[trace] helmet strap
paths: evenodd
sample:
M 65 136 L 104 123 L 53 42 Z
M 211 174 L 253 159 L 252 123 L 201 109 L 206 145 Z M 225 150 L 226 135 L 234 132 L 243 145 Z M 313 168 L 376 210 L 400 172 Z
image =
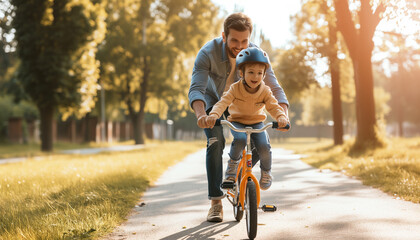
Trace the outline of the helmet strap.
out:
M 249 86 L 245 80 L 245 78 L 243 78 L 243 81 L 244 85 L 250 88 L 252 87 L 250 86 Z

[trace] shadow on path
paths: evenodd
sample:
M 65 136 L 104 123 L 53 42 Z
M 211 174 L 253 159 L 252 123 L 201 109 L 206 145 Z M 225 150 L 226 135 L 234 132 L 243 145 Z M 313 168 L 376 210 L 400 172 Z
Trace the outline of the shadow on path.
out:
M 216 224 L 205 221 L 199 225 L 195 226 L 195 227 L 184 230 L 177 233 L 172 234 L 163 238 L 161 238 L 162 240 L 185 239 L 189 239 L 193 240 L 200 239 L 216 239 L 216 235 L 217 235 L 237 225 L 239 222 L 234 221 L 218 223 Z

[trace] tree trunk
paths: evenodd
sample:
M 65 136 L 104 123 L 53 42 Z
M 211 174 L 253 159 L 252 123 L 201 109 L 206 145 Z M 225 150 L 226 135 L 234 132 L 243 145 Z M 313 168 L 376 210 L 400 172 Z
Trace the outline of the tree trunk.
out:
M 77 121 L 73 118 L 72 118 L 69 120 L 70 126 L 70 139 L 72 143 L 75 143 L 77 140 L 76 122 Z
M 146 135 L 145 128 L 145 123 L 144 118 L 145 112 L 144 114 L 144 109 L 141 109 L 139 113 L 139 119 L 138 123 L 139 127 L 139 143 L 136 144 L 144 144 L 145 142 L 145 133 Z
M 337 45 L 336 47 L 337 39 L 337 28 L 330 22 L 328 23 L 329 35 L 329 47 L 330 49 L 328 59 L 329 57 L 331 79 L 332 99 L 332 104 L 333 108 L 332 109 L 334 125 L 333 129 L 334 135 L 334 145 L 339 145 L 343 144 L 343 130 L 342 107 L 340 86 L 340 75 L 339 60 L 337 56 Z
M 144 132 L 143 128 L 142 128 L 144 116 L 141 116 L 141 111 L 137 113 L 132 110 L 129 110 L 129 116 L 133 126 L 133 133 L 135 144 L 143 144 L 145 143 L 143 134 Z
M 375 146 L 380 145 L 381 143 L 376 133 L 376 124 L 374 98 L 373 85 L 373 79 L 371 57 L 374 44 L 372 40 L 376 27 L 381 19 L 381 13 L 386 9 L 382 2 L 377 7 L 374 13 L 369 0 L 361 0 L 361 7 L 358 13 L 360 28 L 356 29 L 349 7 L 347 0 L 334 0 L 336 12 L 337 22 L 338 29 L 343 35 L 353 63 L 355 85 L 356 87 L 356 112 L 357 126 L 356 147 L 365 147 L 367 144 Z
M 376 130 L 375 105 L 374 101 L 373 80 L 371 61 L 371 52 L 366 51 L 361 53 L 358 59 L 353 60 L 353 65 L 355 82 L 356 86 L 356 108 L 357 130 L 356 145 L 362 145 L 368 142 L 374 144 L 379 143 L 379 140 L 376 134 Z
M 54 107 L 50 106 L 46 106 L 44 107 L 39 107 L 41 123 L 40 122 L 41 138 L 41 151 L 48 152 L 52 151 L 53 149 L 53 131 L 54 111 Z
M 140 144 L 141 142 L 141 141 L 140 137 L 141 133 L 139 125 L 139 115 L 135 110 L 132 102 L 130 98 L 129 99 L 128 97 L 126 102 L 129 114 L 130 121 L 131 121 L 133 129 L 132 128 L 135 144 Z M 129 93 L 129 85 L 127 80 L 127 87 Z
M 142 143 L 141 134 L 140 125 L 139 114 L 133 111 L 129 111 L 130 113 L 130 119 L 132 123 L 133 127 L 133 134 L 135 142 L 135 144 L 144 144 L 144 140 Z
M 333 127 L 334 135 L 334 143 L 335 145 L 339 145 L 343 144 L 343 123 L 342 116 L 341 95 L 339 77 L 339 71 L 338 71 L 331 69 L 332 91 L 332 104 L 333 108 L 332 110 L 333 114 L 334 128 Z
M 140 87 L 140 103 L 139 120 L 140 136 L 140 140 L 139 144 L 144 144 L 145 127 L 144 118 L 145 113 L 144 111 L 147 99 L 147 95 L 149 79 L 150 74 L 149 61 L 145 55 L 143 58 L 144 62 L 143 75 L 143 80 Z

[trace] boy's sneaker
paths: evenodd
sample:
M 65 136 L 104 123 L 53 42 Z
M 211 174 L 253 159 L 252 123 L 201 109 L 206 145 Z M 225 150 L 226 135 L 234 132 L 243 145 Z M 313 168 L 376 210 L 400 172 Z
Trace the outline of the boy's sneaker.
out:
M 271 170 L 267 171 L 261 170 L 261 177 L 259 182 L 261 191 L 262 190 L 266 190 L 270 188 L 272 183 L 273 177 L 271 174 Z
M 225 174 L 225 181 L 235 181 L 236 178 L 237 168 L 240 161 L 240 160 L 235 161 L 231 159 L 228 160 L 228 165 Z
M 207 218 L 207 221 L 212 222 L 222 222 L 223 220 L 223 205 L 221 204 L 216 204 L 210 207 Z

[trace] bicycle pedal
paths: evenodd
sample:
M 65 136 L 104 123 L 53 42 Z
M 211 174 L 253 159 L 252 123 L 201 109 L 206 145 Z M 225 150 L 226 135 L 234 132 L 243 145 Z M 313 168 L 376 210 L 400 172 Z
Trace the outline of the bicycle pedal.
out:
M 228 181 L 230 180 L 222 182 L 221 187 L 223 189 L 230 189 L 234 188 L 235 184 L 235 182 L 233 181 Z
M 263 205 L 262 208 L 263 211 L 266 212 L 275 212 L 277 209 L 277 207 L 273 205 Z

